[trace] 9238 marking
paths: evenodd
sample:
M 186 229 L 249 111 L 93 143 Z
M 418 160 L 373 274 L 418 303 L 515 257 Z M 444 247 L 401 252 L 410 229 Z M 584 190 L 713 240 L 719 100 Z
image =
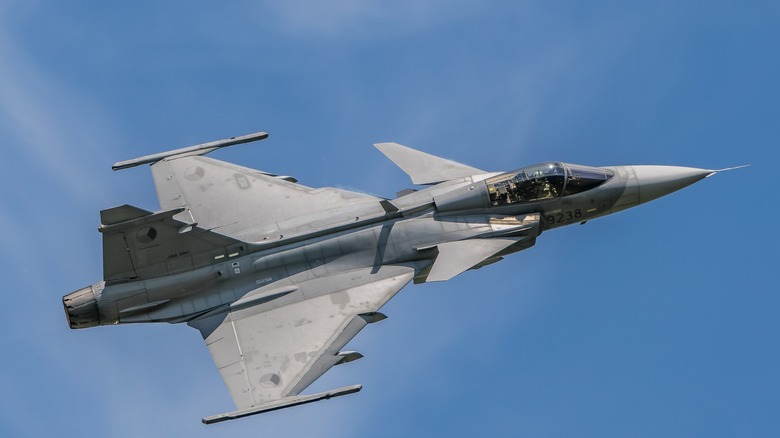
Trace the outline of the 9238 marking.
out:
M 558 212 L 554 214 L 545 215 L 545 219 L 548 223 L 553 224 L 561 223 L 575 220 L 581 218 L 582 214 L 581 209 L 577 209 L 573 210 L 570 210 Z

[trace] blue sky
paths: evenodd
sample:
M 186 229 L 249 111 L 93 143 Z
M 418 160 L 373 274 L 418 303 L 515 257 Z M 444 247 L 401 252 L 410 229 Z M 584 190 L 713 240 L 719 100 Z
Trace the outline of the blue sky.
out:
M 780 346 L 776 169 L 780 131 L 780 6 L 772 1 L 510 1 L 286 2 L 58 2 L 10 0 L 0 4 L 0 223 L 3 296 L 0 427 L 1 436 L 47 436 L 82 433 L 86 436 L 476 436 L 779 436 Z M 349 188 L 389 197 L 412 183 L 370 144 L 391 140 L 488 170 L 508 170 L 541 161 L 558 160 L 592 165 L 663 164 L 716 168 L 752 163 L 748 169 L 717 175 L 671 196 L 613 216 L 544 234 L 532 249 L 442 284 L 409 286 L 383 309 L 390 319 L 362 331 L 348 346 L 366 358 L 329 371 L 310 392 L 362 382 L 360 394 L 208 427 L 199 418 L 233 409 L 231 400 L 197 332 L 185 326 L 139 325 L 71 331 L 65 321 L 60 297 L 102 277 L 98 210 L 126 203 L 153 210 L 159 207 L 147 167 L 112 173 L 112 162 L 259 130 L 270 132 L 268 141 L 217 152 L 212 157 L 298 178 L 305 185 Z

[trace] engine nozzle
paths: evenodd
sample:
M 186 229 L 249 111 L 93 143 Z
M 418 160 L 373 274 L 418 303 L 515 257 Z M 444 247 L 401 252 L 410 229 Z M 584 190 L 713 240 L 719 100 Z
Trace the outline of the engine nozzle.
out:
M 93 285 L 82 288 L 63 297 L 63 304 L 70 327 L 73 329 L 92 327 L 100 325 L 100 316 L 97 299 L 102 293 L 104 286 L 104 282 L 100 282 Z

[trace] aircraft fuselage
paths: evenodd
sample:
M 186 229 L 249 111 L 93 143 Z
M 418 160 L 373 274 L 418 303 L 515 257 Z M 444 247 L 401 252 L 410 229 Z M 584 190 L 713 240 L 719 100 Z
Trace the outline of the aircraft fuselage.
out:
M 394 264 L 412 264 L 423 272 L 415 281 L 425 282 L 425 267 L 432 264 L 438 255 L 435 247 L 438 243 L 501 237 L 520 237 L 517 242 L 479 266 L 499 260 L 503 256 L 532 246 L 543 231 L 586 221 L 639 205 L 641 184 L 634 166 L 605 167 L 613 176 L 600 185 L 578 193 L 525 202 L 520 201 L 503 205 L 491 205 L 485 181 L 499 174 L 490 174 L 450 181 L 394 199 L 391 203 L 399 210 L 377 214 L 375 207 L 362 212 L 349 209 L 355 219 L 302 233 L 250 244 L 244 254 L 217 260 L 211 265 L 187 272 L 145 280 L 114 283 L 101 282 L 72 294 L 93 295 L 99 314 L 99 325 L 148 322 L 183 322 L 216 308 L 234 303 L 250 292 L 260 295 L 321 276 L 367 267 Z M 672 192 L 692 179 L 699 180 L 712 171 L 666 166 L 649 166 L 674 174 L 677 168 L 685 180 L 673 179 L 668 184 Z M 288 294 L 260 305 L 272 308 L 306 297 Z M 454 194 L 458 197 L 454 206 L 438 201 Z M 539 224 L 529 229 L 527 222 L 537 215 Z

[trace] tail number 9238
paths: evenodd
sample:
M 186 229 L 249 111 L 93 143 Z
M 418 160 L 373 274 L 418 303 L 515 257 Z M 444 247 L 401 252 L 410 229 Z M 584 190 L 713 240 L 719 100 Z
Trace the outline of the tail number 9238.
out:
M 582 213 L 580 209 L 576 209 L 574 210 L 562 211 L 552 214 L 545 215 L 545 220 L 550 224 L 554 224 L 572 221 L 582 218 Z

